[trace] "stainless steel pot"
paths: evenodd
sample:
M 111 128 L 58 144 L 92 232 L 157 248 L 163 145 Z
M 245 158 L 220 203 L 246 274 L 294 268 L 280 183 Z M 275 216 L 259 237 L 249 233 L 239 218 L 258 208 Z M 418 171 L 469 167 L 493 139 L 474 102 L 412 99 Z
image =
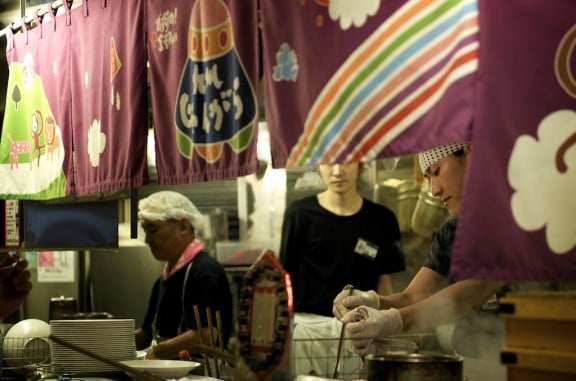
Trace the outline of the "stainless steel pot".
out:
M 414 180 L 409 180 L 398 186 L 398 194 L 397 198 L 398 202 L 398 212 L 397 214 L 399 226 L 401 232 L 410 232 L 412 229 L 412 216 L 419 198 L 421 184 Z
M 459 356 L 431 353 L 413 353 L 411 354 L 396 354 L 374 355 L 367 355 L 365 360 L 366 374 L 367 381 L 463 381 L 463 358 Z
M 412 217 L 411 223 L 413 231 L 424 236 L 431 237 L 440 226 L 444 222 L 448 215 L 448 211 L 444 206 L 441 200 L 433 196 L 430 191 L 428 181 L 423 181 L 420 192 Z
M 67 297 L 62 296 L 58 297 L 51 297 L 49 304 L 49 320 L 57 320 L 62 319 L 64 315 L 74 314 L 78 312 L 78 307 L 76 299 L 73 297 Z

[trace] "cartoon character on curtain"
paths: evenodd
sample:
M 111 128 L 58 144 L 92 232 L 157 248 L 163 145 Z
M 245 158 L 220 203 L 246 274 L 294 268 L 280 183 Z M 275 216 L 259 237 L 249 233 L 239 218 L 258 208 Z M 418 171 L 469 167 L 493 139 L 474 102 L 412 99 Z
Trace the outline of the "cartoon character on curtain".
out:
M 192 9 L 188 33 L 188 58 L 184 66 L 179 87 L 174 118 L 177 131 L 177 142 L 181 155 L 191 158 L 195 152 L 209 163 L 214 163 L 221 157 L 224 144 L 228 144 L 234 152 L 240 152 L 246 149 L 257 131 L 257 103 L 254 90 L 235 47 L 231 17 L 226 4 L 221 0 L 197 0 Z M 201 8 L 210 9 L 211 12 L 201 11 Z
M 19 198 L 42 199 L 48 197 L 60 197 L 65 195 L 66 180 L 62 167 L 64 159 L 64 149 L 62 145 L 61 130 L 56 121 L 47 98 L 41 77 L 35 72 L 35 63 L 31 54 L 26 54 L 24 61 L 11 63 L 7 92 L 6 106 L 0 148 L 0 176 L 3 180 L 0 184 L 0 194 L 8 196 L 17 194 Z

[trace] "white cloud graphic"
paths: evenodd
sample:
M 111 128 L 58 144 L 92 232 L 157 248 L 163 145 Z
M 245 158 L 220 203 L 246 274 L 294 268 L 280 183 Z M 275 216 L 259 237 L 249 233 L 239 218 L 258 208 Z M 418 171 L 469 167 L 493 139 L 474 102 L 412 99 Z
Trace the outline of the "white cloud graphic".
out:
M 512 152 L 508 166 L 508 181 L 515 191 L 511 200 L 511 206 L 514 219 L 521 228 L 528 231 L 535 231 L 545 227 L 548 246 L 555 254 L 564 254 L 576 246 L 576 224 L 574 220 L 576 213 L 576 112 L 569 110 L 560 110 L 549 115 L 541 121 L 537 132 L 538 138 L 536 139 L 529 135 L 523 135 L 518 138 Z
M 358 28 L 364 25 L 368 16 L 373 16 L 377 11 L 380 5 L 380 0 L 330 0 L 328 7 L 329 17 L 333 20 L 340 20 L 340 27 L 344 30 L 350 29 L 351 24 Z
M 106 138 L 105 134 L 101 132 L 101 125 L 99 120 L 94 120 L 91 125 L 89 129 L 88 136 L 88 140 L 87 145 L 89 158 L 90 162 L 93 167 L 97 167 L 99 165 L 99 161 L 100 155 L 104 150 L 106 146 Z

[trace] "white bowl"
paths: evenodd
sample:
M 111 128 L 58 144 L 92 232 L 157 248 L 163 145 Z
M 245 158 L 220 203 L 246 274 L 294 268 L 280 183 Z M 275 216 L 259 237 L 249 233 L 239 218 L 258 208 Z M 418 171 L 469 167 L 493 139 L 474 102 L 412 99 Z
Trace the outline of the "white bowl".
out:
M 39 319 L 26 319 L 15 324 L 9 329 L 4 338 L 3 343 L 4 358 L 8 366 L 13 367 L 21 367 L 27 365 L 33 365 L 50 362 L 51 353 L 49 339 L 51 329 L 49 324 Z
M 184 377 L 193 369 L 201 365 L 200 363 L 191 361 L 169 360 L 163 360 L 146 359 L 142 360 L 133 360 L 119 361 L 122 363 L 138 370 L 150 373 L 159 377 L 168 378 L 180 378 Z M 131 375 L 129 371 L 125 371 L 126 374 Z

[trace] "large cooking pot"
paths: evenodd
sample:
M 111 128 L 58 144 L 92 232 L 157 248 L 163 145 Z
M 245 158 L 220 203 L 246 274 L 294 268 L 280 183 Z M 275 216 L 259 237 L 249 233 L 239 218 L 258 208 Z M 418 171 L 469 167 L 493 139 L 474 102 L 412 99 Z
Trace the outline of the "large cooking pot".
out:
M 463 381 L 463 358 L 460 356 L 430 353 L 415 353 L 403 354 L 392 353 L 380 355 L 367 355 L 365 361 L 367 381 Z

